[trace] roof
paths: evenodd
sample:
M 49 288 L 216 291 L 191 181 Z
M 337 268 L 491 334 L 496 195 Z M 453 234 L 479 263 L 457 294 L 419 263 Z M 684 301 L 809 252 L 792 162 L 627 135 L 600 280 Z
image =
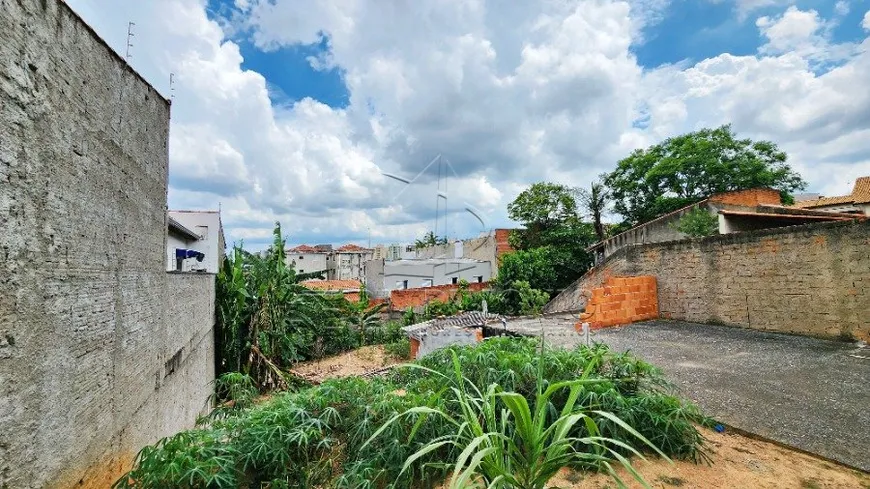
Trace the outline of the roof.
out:
M 835 221 L 852 220 L 860 216 L 844 216 L 837 213 L 830 213 L 833 215 L 803 214 L 771 213 L 757 212 L 721 210 L 719 214 L 731 216 L 780 219 L 786 220 L 817 221 Z
M 825 197 L 797 202 L 791 206 L 795 208 L 813 208 L 845 204 L 866 204 L 870 203 L 870 175 L 863 177 L 859 177 L 856 181 L 851 194 L 842 196 Z
M 353 244 L 346 244 L 336 249 L 337 252 L 371 252 L 372 250 Z
M 294 248 L 287 249 L 286 251 L 296 253 L 323 253 L 324 251 L 319 250 L 311 246 L 306 245 L 302 244 Z
M 501 316 L 491 313 L 485 314 L 479 311 L 469 311 L 445 318 L 437 318 L 405 327 L 403 329 L 408 336 L 412 338 L 419 339 L 423 336 L 430 333 L 443 330 L 447 328 L 459 328 L 480 327 L 499 320 Z
M 404 265 L 437 265 L 453 263 L 464 263 L 468 264 L 473 263 L 488 263 L 484 261 L 468 258 L 412 258 L 410 259 L 402 259 L 389 261 L 384 264 L 391 266 Z
M 357 280 L 308 280 L 300 283 L 300 285 L 312 290 L 316 290 L 330 292 L 359 291 L 363 284 Z
M 186 227 L 176 220 L 170 216 L 167 216 L 168 220 L 168 229 L 173 230 L 193 240 L 199 240 L 203 238 L 198 234 Z

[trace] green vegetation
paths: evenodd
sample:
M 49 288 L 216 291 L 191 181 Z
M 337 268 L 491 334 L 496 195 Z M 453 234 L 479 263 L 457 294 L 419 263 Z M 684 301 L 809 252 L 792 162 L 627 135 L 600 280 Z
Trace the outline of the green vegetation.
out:
M 787 155 L 771 142 L 737 138 L 729 124 L 715 129 L 705 129 L 671 138 L 643 150 L 638 150 L 617 163 L 616 170 L 605 175 L 603 182 L 609 191 L 616 212 L 622 216 L 628 226 L 645 222 L 672 211 L 699 201 L 716 193 L 760 187 L 769 187 L 779 189 L 787 203 L 791 192 L 805 188 L 805 181 L 786 163 Z
M 683 215 L 675 225 L 675 229 L 691 237 L 696 238 L 710 236 L 718 233 L 718 217 L 710 213 L 707 209 L 696 207 Z
M 346 378 L 291 392 L 278 393 L 251 408 L 226 411 L 223 416 L 204 419 L 199 427 L 165 439 L 139 452 L 133 470 L 115 484 L 119 488 L 339 487 L 368 488 L 433 487 L 448 478 L 457 465 L 463 469 L 457 477 L 492 482 L 501 475 L 501 487 L 537 487 L 559 465 L 581 470 L 603 470 L 635 452 L 656 453 L 653 446 L 669 457 L 702 459 L 702 439 L 693 424 L 706 421 L 694 406 L 670 395 L 655 368 L 627 354 L 614 354 L 601 345 L 569 351 L 543 348 L 533 339 L 496 338 L 475 347 L 454 347 L 437 351 L 416 364 L 376 379 Z
M 216 341 L 218 374 L 237 372 L 250 376 L 260 392 L 287 388 L 290 381 L 285 372 L 296 362 L 332 355 L 363 345 L 397 340 L 395 328 L 389 333 L 379 318 L 383 305 L 370 307 L 366 292 L 361 290 L 359 302 L 351 303 L 340 294 L 328 294 L 312 291 L 299 284 L 300 278 L 285 262 L 284 244 L 280 226 L 276 223 L 273 243 L 264 258 L 247 252 L 237 245 L 223 264 L 216 280 Z

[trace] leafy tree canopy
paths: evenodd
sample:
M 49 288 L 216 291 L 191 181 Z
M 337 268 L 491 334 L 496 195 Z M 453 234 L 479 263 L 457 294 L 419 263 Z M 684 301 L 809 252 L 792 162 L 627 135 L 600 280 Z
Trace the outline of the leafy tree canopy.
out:
M 447 243 L 447 237 L 437 237 L 433 231 L 429 231 L 422 238 L 415 241 L 415 249 L 419 249 L 424 248 L 429 246 L 442 245 Z
M 805 181 L 786 163 L 787 155 L 771 142 L 737 138 L 729 124 L 715 129 L 705 129 L 671 138 L 643 150 L 638 150 L 619 162 L 615 170 L 604 176 L 604 183 L 608 187 L 615 211 L 623 216 L 630 225 L 644 222 L 717 193 L 759 187 L 777 188 L 787 199 L 789 193 L 806 188 Z
M 513 220 L 525 224 L 527 228 L 536 227 L 544 227 L 563 222 L 568 219 L 576 216 L 577 204 L 571 189 L 563 185 L 545 182 L 540 182 L 534 184 L 528 189 L 519 194 L 517 198 L 508 205 L 508 215 Z

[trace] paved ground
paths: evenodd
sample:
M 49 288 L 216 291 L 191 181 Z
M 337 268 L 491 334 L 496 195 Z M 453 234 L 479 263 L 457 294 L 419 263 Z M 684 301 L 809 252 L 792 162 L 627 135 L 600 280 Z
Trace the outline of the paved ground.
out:
M 870 467 L 870 348 L 844 343 L 743 329 L 669 321 L 654 321 L 593 332 L 593 340 L 604 342 L 619 351 L 629 350 L 661 368 L 669 379 L 682 389 L 684 395 L 698 403 L 707 414 L 732 426 L 869 471 Z M 561 331 L 565 319 L 555 319 L 553 326 Z

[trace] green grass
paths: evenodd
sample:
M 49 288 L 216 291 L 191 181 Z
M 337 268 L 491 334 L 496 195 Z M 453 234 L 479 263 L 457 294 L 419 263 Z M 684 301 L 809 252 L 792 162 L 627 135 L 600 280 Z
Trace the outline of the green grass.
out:
M 525 480 L 542 481 L 556 465 L 566 464 L 576 470 L 607 470 L 606 463 L 637 453 L 656 453 L 653 446 L 669 457 L 703 460 L 702 439 L 693 424 L 707 421 L 694 406 L 672 395 L 655 368 L 629 355 L 614 354 L 602 345 L 570 351 L 543 349 L 534 340 L 511 338 L 489 339 L 476 347 L 452 347 L 431 354 L 411 367 L 398 368 L 386 378 L 329 380 L 318 386 L 277 394 L 263 403 L 205 419 L 200 427 L 173 436 L 141 451 L 131 472 L 116 483 L 116 487 L 166 488 L 293 487 L 390 488 L 433 487 L 448 477 L 465 449 L 480 436 L 468 427 L 460 429 L 456 423 L 470 422 L 478 414 L 492 417 L 485 424 L 490 446 L 509 439 L 519 448 L 497 463 L 481 457 L 467 477 L 474 479 L 486 478 L 485 463 L 506 473 L 524 469 Z M 543 468 L 526 467 L 519 461 L 543 450 L 546 445 L 559 447 L 541 460 L 556 460 Z M 465 472 L 470 466 L 473 455 L 460 464 Z M 516 419 L 534 420 L 522 427 Z M 432 447 L 445 439 L 453 442 Z

